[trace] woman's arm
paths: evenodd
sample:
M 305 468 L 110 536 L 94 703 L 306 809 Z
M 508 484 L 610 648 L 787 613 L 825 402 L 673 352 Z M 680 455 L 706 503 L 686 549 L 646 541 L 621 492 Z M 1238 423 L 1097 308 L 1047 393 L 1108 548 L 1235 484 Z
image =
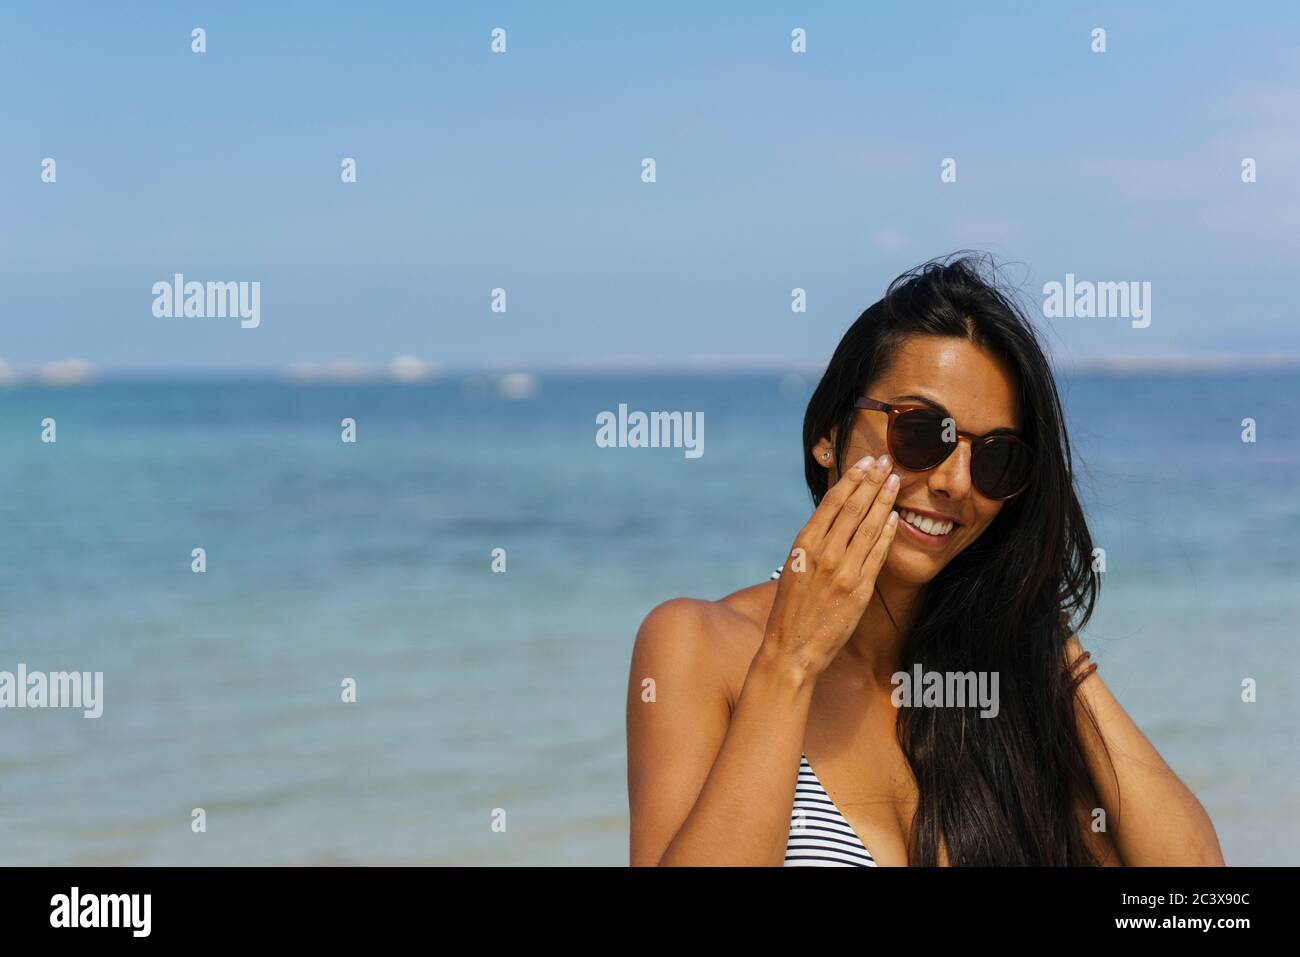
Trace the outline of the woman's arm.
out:
M 783 861 L 804 734 L 814 679 L 796 667 L 785 667 L 765 650 L 756 655 L 730 717 L 716 653 L 709 653 L 722 613 L 702 608 L 707 603 L 678 601 L 658 607 L 646 620 L 638 634 L 630 678 L 627 716 L 632 865 L 713 865 L 746 866 L 780 865 Z M 646 700 L 652 686 L 654 700 Z
M 1221 866 L 1225 863 L 1213 825 L 1202 805 L 1169 767 L 1094 671 L 1078 686 L 1075 705 L 1081 745 L 1096 792 L 1106 815 L 1106 828 L 1125 866 Z M 1074 662 L 1084 653 L 1075 635 L 1067 642 L 1067 661 Z
M 749 664 L 744 684 L 729 715 L 721 658 L 731 612 L 706 602 L 671 602 L 652 611 L 638 634 L 628 692 L 628 758 L 632 864 L 778 865 L 783 862 L 805 729 L 815 681 L 855 630 L 874 592 L 876 578 L 893 541 L 898 517 L 891 509 L 899 483 L 884 457 L 859 461 L 830 489 L 795 540 L 790 563 L 780 579 L 761 643 Z

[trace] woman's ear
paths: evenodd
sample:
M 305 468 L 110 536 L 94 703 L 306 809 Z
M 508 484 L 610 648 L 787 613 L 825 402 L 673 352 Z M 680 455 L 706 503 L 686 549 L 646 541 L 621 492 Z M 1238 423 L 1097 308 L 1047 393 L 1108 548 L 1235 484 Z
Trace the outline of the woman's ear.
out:
M 834 434 L 832 430 L 832 435 L 823 437 L 811 448 L 811 453 L 817 463 L 828 470 L 834 469 L 835 463 Z

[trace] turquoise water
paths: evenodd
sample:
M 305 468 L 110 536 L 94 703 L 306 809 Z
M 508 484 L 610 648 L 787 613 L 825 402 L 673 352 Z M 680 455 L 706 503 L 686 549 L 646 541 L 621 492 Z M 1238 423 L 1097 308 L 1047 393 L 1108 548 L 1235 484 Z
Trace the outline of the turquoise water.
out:
M 507 400 L 479 379 L 449 378 L 426 384 L 299 385 L 271 380 L 112 382 L 75 389 L 13 388 L 0 393 L 0 669 L 104 671 L 104 717 L 54 710 L 0 711 L 0 861 L 11 864 L 626 863 L 624 699 L 631 640 L 644 613 L 669 596 L 715 597 L 765 579 L 806 517 L 798 434 L 809 382 L 776 374 L 642 375 L 542 376 L 532 398 Z M 1096 539 L 1108 552 L 1101 607 L 1085 638 L 1120 700 L 1212 814 L 1230 864 L 1300 863 L 1297 626 L 1300 616 L 1300 376 L 1260 375 L 1078 376 L 1063 383 Z M 633 409 L 703 411 L 706 454 L 689 460 L 680 449 L 599 449 L 594 417 L 622 403 Z M 57 419 L 58 443 L 39 442 L 40 421 Z M 1240 442 L 1243 417 L 1258 420 L 1258 443 Z M 1257 679 L 1258 702 L 1240 703 L 1240 682 Z M 342 418 L 357 420 L 358 442 L 339 441 Z M 340 702 L 340 681 L 356 679 L 357 703 Z M 207 549 L 207 573 L 190 572 L 194 547 Z M 206 809 L 207 833 L 190 832 L 193 807 Z M 506 549 L 507 572 L 491 572 L 492 549 Z M 491 829 L 496 808 L 505 809 L 506 831 Z

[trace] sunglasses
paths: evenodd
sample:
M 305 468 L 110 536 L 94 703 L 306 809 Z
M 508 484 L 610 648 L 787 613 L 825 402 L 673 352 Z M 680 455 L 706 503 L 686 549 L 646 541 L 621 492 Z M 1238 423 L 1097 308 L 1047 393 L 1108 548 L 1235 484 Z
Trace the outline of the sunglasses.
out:
M 887 445 L 890 453 L 898 464 L 910 471 L 925 471 L 935 468 L 947 459 L 957 447 L 957 437 L 967 437 L 971 444 L 970 472 L 972 483 L 981 495 L 998 501 L 1012 498 L 1026 488 L 1034 475 L 1034 456 L 1030 446 L 1014 434 L 999 432 L 977 435 L 952 429 L 952 420 L 944 413 L 928 406 L 916 405 L 894 405 L 863 397 L 854 402 L 857 409 L 888 413 Z

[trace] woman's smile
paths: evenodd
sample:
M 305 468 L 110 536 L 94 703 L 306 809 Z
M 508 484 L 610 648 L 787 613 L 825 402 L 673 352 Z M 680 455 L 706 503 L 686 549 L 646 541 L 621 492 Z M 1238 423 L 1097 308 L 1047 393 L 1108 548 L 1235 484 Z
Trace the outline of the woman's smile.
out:
M 898 513 L 904 534 L 917 543 L 930 547 L 940 547 L 949 543 L 960 524 L 951 517 L 937 512 L 912 508 L 902 505 L 896 505 L 893 510 Z

